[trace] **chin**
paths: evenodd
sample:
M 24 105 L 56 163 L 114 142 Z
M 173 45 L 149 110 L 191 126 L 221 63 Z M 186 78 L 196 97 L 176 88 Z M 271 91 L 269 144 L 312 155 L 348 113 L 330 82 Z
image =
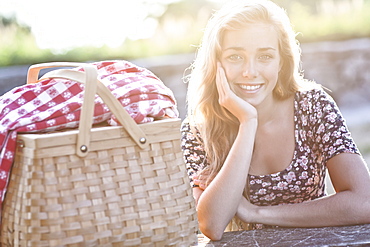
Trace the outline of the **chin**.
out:
M 262 100 L 258 97 L 243 97 L 243 100 L 250 104 L 254 107 L 255 107 L 259 106 L 262 102 Z

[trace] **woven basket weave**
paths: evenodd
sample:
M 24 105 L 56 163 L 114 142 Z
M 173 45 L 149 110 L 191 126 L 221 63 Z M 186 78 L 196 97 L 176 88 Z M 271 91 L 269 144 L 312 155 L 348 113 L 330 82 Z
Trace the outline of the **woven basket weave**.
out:
M 79 157 L 76 153 L 76 144 L 79 134 L 78 130 L 41 134 L 18 134 L 18 146 L 6 197 L 4 202 L 2 214 L 1 246 L 189 246 L 197 241 L 197 222 L 195 208 L 190 186 L 187 178 L 180 145 L 180 119 L 167 119 L 138 125 L 150 143 L 144 149 L 138 146 L 124 127 L 100 127 L 92 129 L 89 137 L 90 141 L 88 154 L 84 157 Z

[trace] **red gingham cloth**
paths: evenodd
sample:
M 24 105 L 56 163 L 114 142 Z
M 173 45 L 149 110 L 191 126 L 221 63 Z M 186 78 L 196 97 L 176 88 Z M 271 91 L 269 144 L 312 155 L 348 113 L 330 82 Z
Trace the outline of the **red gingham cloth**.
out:
M 43 132 L 78 127 L 81 104 L 82 106 L 84 85 L 78 82 L 62 79 L 44 79 L 34 84 L 21 86 L 10 91 L 0 97 L 0 143 L 1 147 L 0 160 L 0 210 L 5 195 L 16 147 L 17 132 Z M 151 72 L 126 61 L 104 61 L 93 63 L 98 69 L 98 77 L 111 91 L 137 123 L 151 122 L 156 118 L 165 116 L 173 118 L 178 117 L 178 113 L 175 99 L 171 90 Z M 118 123 L 107 107 L 98 96 L 96 96 L 93 123 L 98 123 L 106 121 L 113 126 Z M 83 68 L 75 68 L 81 71 Z

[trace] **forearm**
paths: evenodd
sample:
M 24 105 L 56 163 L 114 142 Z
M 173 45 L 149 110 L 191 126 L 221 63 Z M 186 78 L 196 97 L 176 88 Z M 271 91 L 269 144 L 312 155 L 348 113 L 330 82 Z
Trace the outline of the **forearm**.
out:
M 370 223 L 370 202 L 368 193 L 364 195 L 350 191 L 343 191 L 334 195 L 311 201 L 295 204 L 272 206 L 264 206 L 258 207 L 249 205 L 245 198 L 238 209 L 238 217 L 242 220 L 248 222 L 258 223 L 288 227 L 315 227 L 334 226 L 355 224 Z
M 240 126 L 238 134 L 221 170 L 199 198 L 197 208 L 198 212 L 199 226 L 203 233 L 208 231 L 213 233 L 215 232 L 222 233 L 231 219 L 235 214 L 241 199 L 246 182 L 253 150 L 255 132 L 257 127 L 256 121 L 251 121 L 246 124 Z

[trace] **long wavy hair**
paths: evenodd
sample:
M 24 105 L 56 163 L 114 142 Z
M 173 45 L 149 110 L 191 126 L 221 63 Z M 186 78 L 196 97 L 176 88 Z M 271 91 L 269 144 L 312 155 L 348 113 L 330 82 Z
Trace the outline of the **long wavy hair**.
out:
M 274 3 L 268 0 L 237 0 L 228 3 L 212 16 L 206 27 L 201 45 L 198 50 L 196 58 L 191 67 L 191 72 L 188 78 L 188 91 L 187 95 L 188 111 L 188 119 L 191 126 L 196 126 L 201 135 L 207 159 L 207 167 L 211 175 L 208 179 L 213 179 L 221 168 L 237 135 L 239 123 L 235 116 L 218 104 L 218 93 L 215 82 L 217 67 L 217 62 L 220 58 L 222 41 L 225 31 L 230 30 L 237 30 L 248 25 L 252 25 L 256 23 L 263 23 L 270 24 L 276 31 L 278 35 L 279 50 L 282 64 L 282 67 L 279 73 L 277 84 L 273 91 L 273 95 L 278 99 L 285 99 L 291 96 L 300 89 L 300 85 L 303 80 L 300 71 L 300 58 L 301 54 L 299 45 L 289 19 L 285 11 Z

